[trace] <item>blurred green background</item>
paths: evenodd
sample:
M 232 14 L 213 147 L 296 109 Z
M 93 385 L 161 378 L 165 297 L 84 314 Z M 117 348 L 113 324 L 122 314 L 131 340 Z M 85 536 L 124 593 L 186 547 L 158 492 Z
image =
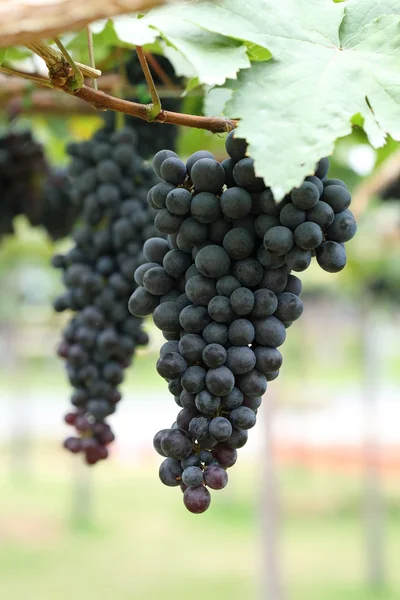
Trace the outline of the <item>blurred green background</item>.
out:
M 152 449 L 153 433 L 172 424 L 177 409 L 154 367 L 162 338 L 148 322 L 151 346 L 139 352 L 122 388 L 125 396 L 113 421 L 117 437 L 109 460 L 91 470 L 63 451 L 60 443 L 66 431 L 61 418 L 68 406 L 68 387 L 62 365 L 54 355 L 64 318 L 52 313 L 51 301 L 62 288 L 58 272 L 48 266 L 52 253 L 70 247 L 69 241 L 53 246 L 42 231 L 30 228 L 22 218 L 17 222 L 17 234 L 0 244 L 0 470 L 0 597 L 9 599 L 76 600 L 142 600 L 191 598 L 195 600 L 274 598 L 268 591 L 268 550 L 276 560 L 275 571 L 288 600 L 337 600 L 398 599 L 400 595 L 400 433 L 400 348 L 398 342 L 400 331 L 399 293 L 400 287 L 400 203 L 382 203 L 377 198 L 359 218 L 359 234 L 348 246 L 349 265 L 338 275 L 323 274 L 315 265 L 303 276 L 305 313 L 289 331 L 284 350 L 284 363 L 279 380 L 272 382 L 248 447 L 239 452 L 239 462 L 229 471 L 230 481 L 225 491 L 213 493 L 211 509 L 203 515 L 190 515 L 183 507 L 180 490 L 162 487 L 157 474 L 159 458 Z M 29 127 L 44 144 L 48 158 L 55 164 L 65 164 L 64 144 L 70 139 L 86 139 L 101 123 L 100 119 L 74 116 L 67 118 L 18 118 L 14 127 Z M 393 142 L 377 153 L 367 146 L 361 130 L 337 143 L 330 175 L 344 178 L 352 190 L 399 147 Z M 201 132 L 181 131 L 178 151 L 185 157 L 198 148 L 210 148 L 219 156 L 224 156 L 223 137 Z M 385 281 L 390 292 L 371 293 L 377 281 Z M 380 444 L 371 464 L 371 440 Z M 378 565 L 374 575 L 371 560 Z

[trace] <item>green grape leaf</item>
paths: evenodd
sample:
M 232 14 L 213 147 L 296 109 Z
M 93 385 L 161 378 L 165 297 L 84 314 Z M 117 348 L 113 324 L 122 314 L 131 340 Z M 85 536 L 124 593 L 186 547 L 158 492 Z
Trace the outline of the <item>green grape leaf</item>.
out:
M 164 8 L 154 9 L 138 20 L 136 15 L 130 16 L 117 17 L 107 22 L 101 22 L 92 24 L 93 31 L 96 36 L 96 43 L 103 43 L 130 46 L 152 44 L 159 36 L 163 39 L 167 46 L 175 50 L 175 61 L 181 65 L 185 64 L 184 71 L 191 70 L 190 77 L 197 77 L 200 83 L 212 85 L 221 85 L 229 78 L 235 78 L 239 70 L 250 66 L 250 61 L 247 55 L 247 48 L 242 42 L 225 35 L 224 31 L 217 32 L 211 31 L 186 19 L 185 12 L 188 7 L 176 7 L 171 5 Z M 258 48 L 257 44 L 253 44 L 250 50 L 255 56 L 269 56 L 268 50 Z M 183 60 L 177 60 L 176 54 L 180 54 Z
M 232 97 L 232 90 L 227 87 L 212 87 L 206 94 L 204 98 L 204 102 L 203 111 L 206 116 L 225 116 L 224 113 L 225 106 Z
M 5 48 L 0 48 L 0 66 L 1 66 L 4 60 L 7 53 L 8 48 L 7 47 Z
M 250 69 L 241 70 L 236 81 L 229 81 L 226 85 L 233 90 L 232 98 L 227 102 L 224 111 L 226 115 L 241 119 L 237 133 L 249 141 L 249 153 L 255 160 L 256 173 L 270 185 L 276 198 L 280 199 L 315 169 L 316 162 L 323 156 L 331 154 L 337 138 L 351 133 L 351 118 L 358 113 L 363 117 L 365 130 L 371 143 L 376 147 L 382 146 L 388 132 L 395 140 L 400 140 L 400 3 L 389 0 L 350 0 L 346 3 L 336 4 L 329 0 L 253 0 L 223 0 L 217 4 L 210 2 L 194 2 L 185 9 L 185 18 L 213 32 L 223 31 L 225 35 L 267 48 L 272 53 L 272 60 L 253 63 Z
M 373 20 L 384 15 L 400 15 L 400 8 L 398 0 L 377 0 L 373 1 L 357 0 L 353 0 L 346 5 L 346 17 L 340 29 L 340 38 L 343 45 L 354 35 Z

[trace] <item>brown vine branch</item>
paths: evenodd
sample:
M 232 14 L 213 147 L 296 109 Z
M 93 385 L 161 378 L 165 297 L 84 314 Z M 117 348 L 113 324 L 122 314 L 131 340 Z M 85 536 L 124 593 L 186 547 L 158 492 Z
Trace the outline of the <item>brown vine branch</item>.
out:
M 148 120 L 153 121 L 161 112 L 162 108 L 160 99 L 157 90 L 142 47 L 137 45 L 136 51 L 149 89 L 152 101 L 152 105 L 148 106 L 147 110 L 148 114 Z
M 91 104 L 95 109 L 109 109 L 136 117 L 149 122 L 148 111 L 147 105 L 137 103 L 117 98 L 99 91 L 97 91 L 87 86 L 83 86 L 79 91 L 73 95 Z M 222 133 L 232 131 L 237 125 L 237 120 L 231 120 L 215 117 L 209 117 L 177 113 L 164 110 L 161 111 L 154 120 L 156 122 L 184 126 L 194 128 L 207 130 L 213 133 Z

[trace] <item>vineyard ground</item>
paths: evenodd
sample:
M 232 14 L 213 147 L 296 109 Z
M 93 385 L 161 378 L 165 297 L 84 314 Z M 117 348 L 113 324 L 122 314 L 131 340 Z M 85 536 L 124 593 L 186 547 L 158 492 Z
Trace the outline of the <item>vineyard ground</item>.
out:
M 180 572 L 179 589 L 190 589 L 193 600 L 227 598 L 235 600 L 256 598 L 258 574 L 259 537 L 256 516 L 259 510 L 259 473 L 262 463 L 244 458 L 231 473 L 230 486 L 223 493 L 214 495 L 212 510 L 199 518 L 183 512 L 179 490 L 163 489 L 156 477 L 157 459 L 150 457 L 139 465 L 122 465 L 115 460 L 103 465 L 93 474 L 90 485 L 93 499 L 91 520 L 79 523 L 72 519 L 71 507 L 76 487 L 76 462 L 57 450 L 53 443 L 39 443 L 31 454 L 27 472 L 14 470 L 11 480 L 7 451 L 0 472 L 0 596 L 13 600 L 38 597 L 42 600 L 68 600 L 72 597 L 103 600 L 113 597 L 123 600 L 177 599 L 176 571 Z M 284 521 L 282 543 L 284 569 L 290 600 L 368 600 L 376 597 L 365 586 L 362 507 L 362 475 L 351 473 L 337 473 L 334 479 L 328 471 L 288 465 L 280 469 Z M 388 585 L 379 600 L 396 600 L 400 593 L 400 574 L 397 567 L 400 550 L 400 490 L 398 478 L 386 477 L 384 482 L 387 501 L 385 533 L 387 545 Z

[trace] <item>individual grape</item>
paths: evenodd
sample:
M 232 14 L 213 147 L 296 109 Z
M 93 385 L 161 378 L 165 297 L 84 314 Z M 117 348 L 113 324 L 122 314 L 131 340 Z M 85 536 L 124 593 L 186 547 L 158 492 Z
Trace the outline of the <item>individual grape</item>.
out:
M 173 278 L 178 279 L 187 271 L 191 264 L 191 258 L 184 252 L 178 249 L 170 249 L 165 255 L 162 262 L 164 268 L 167 273 Z
M 233 221 L 245 217 L 249 214 L 252 207 L 252 199 L 249 193 L 241 187 L 232 187 L 223 192 L 220 199 L 220 205 L 225 219 Z
M 228 475 L 224 469 L 217 465 L 211 465 L 206 468 L 204 475 L 205 484 L 212 489 L 218 490 L 222 489 L 227 486 L 228 480 Z
M 204 341 L 208 344 L 216 343 L 223 345 L 227 343 L 228 339 L 228 327 L 226 324 L 213 321 L 203 330 L 202 335 Z
M 216 195 L 209 192 L 201 192 L 194 197 L 191 203 L 191 213 L 194 218 L 201 223 L 206 224 L 214 222 L 217 220 L 221 212 L 220 201 Z
M 236 186 L 236 183 L 233 176 L 233 170 L 235 165 L 235 161 L 231 158 L 227 158 L 221 162 L 221 166 L 224 168 L 225 174 L 225 184 L 226 184 L 228 188 Z
M 293 275 L 288 275 L 288 279 L 286 289 L 285 287 L 284 292 L 288 292 L 298 295 L 296 296 L 301 296 L 302 290 L 302 284 L 301 280 L 297 277 Z
M 205 347 L 206 347 L 206 343 L 201 336 L 194 334 L 189 333 L 182 336 L 178 344 L 180 354 L 184 357 L 188 364 L 193 364 L 202 360 L 202 353 Z
M 219 246 L 214 245 L 210 245 L 201 249 L 198 253 L 195 260 L 195 264 L 200 273 L 208 277 L 217 279 L 223 276 L 228 270 L 230 266 L 230 260 L 228 255 L 224 249 Z
M 231 448 L 227 446 L 227 442 L 218 444 L 212 451 L 213 458 L 216 458 L 220 466 L 226 469 L 233 466 L 237 460 L 237 453 L 236 449 Z
M 307 250 L 314 250 L 322 243 L 323 239 L 323 233 L 321 227 L 315 223 L 311 222 L 305 222 L 297 227 L 294 233 L 294 240 L 296 245 L 301 248 Z
M 232 426 L 228 419 L 224 417 L 216 417 L 211 420 L 209 427 L 209 433 L 213 438 L 219 442 L 223 442 L 229 438 L 232 432 Z
M 233 321 L 229 327 L 228 334 L 228 338 L 231 343 L 235 346 L 245 346 L 251 344 L 254 338 L 255 334 L 255 329 L 252 323 L 247 319 L 237 319 Z
M 208 278 L 201 275 L 197 275 L 190 278 L 187 282 L 185 288 L 186 293 L 189 299 L 195 304 L 202 306 L 208 306 L 209 303 L 216 294 L 216 286 L 214 281 Z
M 237 381 L 237 385 L 244 395 L 252 397 L 255 396 L 262 396 L 265 392 L 267 388 L 267 381 L 265 375 L 261 373 L 255 369 L 243 375 L 238 376 Z M 241 429 L 246 429 L 249 427 L 242 427 L 232 421 L 233 425 Z
M 172 157 L 178 158 L 178 155 L 174 152 L 170 150 L 162 150 L 158 152 L 154 156 L 152 164 L 153 168 L 153 169 L 158 176 L 161 177 L 161 166 L 164 161 L 169 158 L 174 158 Z
M 230 157 L 236 162 L 240 161 L 242 159 L 246 156 L 247 147 L 247 143 L 245 139 L 240 138 L 235 135 L 236 132 L 233 129 L 226 138 L 225 143 L 226 150 Z
M 281 226 L 277 226 L 268 230 L 265 235 L 263 242 L 266 249 L 273 254 L 281 256 L 289 252 L 292 247 L 294 242 L 293 237 L 293 233 L 289 228 Z
M 243 402 L 243 406 L 249 408 L 256 413 L 256 412 L 261 405 L 262 403 L 262 398 L 261 396 L 251 397 L 245 396 Z M 268 381 L 268 375 L 266 378 L 267 378 Z
M 335 215 L 330 205 L 322 201 L 318 201 L 313 208 L 307 211 L 307 220 L 315 223 L 323 229 L 325 229 L 331 225 Z
M 322 181 L 318 177 L 314 176 L 308 176 L 310 177 L 306 177 L 305 181 L 313 184 L 317 187 L 320 197 L 322 194 L 324 189 L 324 185 Z
M 152 203 L 156 209 L 162 209 L 166 208 L 166 200 L 168 196 L 171 191 L 175 190 L 175 186 L 173 184 L 163 181 L 152 188 L 150 196 Z
M 252 191 L 257 191 L 262 189 L 264 185 L 263 179 L 256 176 L 254 168 L 254 160 L 249 157 L 245 157 L 237 162 L 233 170 L 233 176 L 235 181 L 238 186 L 244 188 L 248 189 Z
M 206 390 L 203 390 L 196 395 L 195 404 L 197 408 L 200 412 L 208 415 L 212 415 L 219 409 L 221 401 L 220 402 L 220 397 L 212 394 Z
M 146 290 L 142 287 L 138 287 L 135 291 L 131 296 L 129 300 L 128 307 L 131 314 L 135 316 L 142 317 L 146 316 L 152 313 L 159 304 L 159 298 L 151 294 Z
M 215 160 L 215 159 L 212 153 L 208 151 L 201 150 L 192 154 L 189 158 L 186 163 L 186 168 L 188 175 L 189 173 L 190 176 L 193 165 L 199 160 L 205 158 L 207 158 Z
M 286 255 L 286 263 L 290 270 L 295 270 L 293 271 L 299 272 L 303 271 L 307 269 L 311 262 L 312 256 L 310 250 L 306 250 L 295 245 Z
M 232 223 L 228 222 L 223 218 L 219 218 L 214 222 L 209 225 L 209 240 L 215 244 L 222 244 L 224 238 L 227 232 L 232 229 Z
M 205 387 L 206 383 L 206 370 L 199 366 L 195 365 L 189 367 L 183 375 L 181 379 L 181 384 L 185 391 L 193 394 L 197 394 L 202 391 Z
M 180 395 L 180 402 L 182 407 L 184 408 L 188 408 L 192 409 L 195 408 L 195 395 L 190 393 L 185 390 L 183 390 Z
M 232 372 L 226 366 L 222 366 L 217 368 L 208 370 L 206 376 L 205 381 L 208 391 L 217 396 L 224 396 L 230 393 L 234 386 L 235 382 L 235 378 Z
M 278 217 L 283 207 L 290 201 L 290 197 L 286 198 L 279 203 L 275 202 L 275 200 L 273 196 L 272 191 L 268 188 L 261 193 L 259 199 L 259 204 L 263 212 L 271 216 L 276 216 Z
M 231 259 L 238 260 L 247 258 L 252 252 L 254 248 L 254 239 L 251 233 L 245 229 L 241 228 L 234 228 L 226 234 L 223 240 L 223 246 Z
M 173 215 L 169 210 L 165 208 L 157 212 L 154 223 L 156 227 L 160 232 L 169 234 L 178 232 L 183 221 L 183 217 L 177 215 Z
M 197 276 L 195 275 L 200 275 L 200 273 L 194 264 L 191 264 L 191 265 L 187 270 L 185 273 L 185 280 L 187 281 L 192 277 Z
M 310 182 L 305 181 L 302 185 L 298 188 L 293 189 L 291 193 L 291 199 L 294 205 L 296 205 L 299 209 L 308 210 L 312 208 L 316 204 L 320 198 L 320 194 L 319 190 L 317 186 Z
M 208 308 L 208 312 L 211 318 L 215 321 L 219 323 L 231 322 L 235 317 L 235 315 L 230 305 L 229 297 L 221 296 L 214 296 L 209 303 Z
M 158 359 L 156 367 L 158 373 L 163 377 L 170 379 L 175 379 L 182 376 L 186 372 L 187 364 L 185 360 L 179 353 L 173 352 L 168 352 Z
M 244 374 L 252 370 L 255 366 L 256 362 L 256 358 L 252 349 L 247 346 L 231 346 L 227 351 L 226 365 L 235 375 Z
M 193 440 L 202 440 L 208 435 L 210 418 L 203 416 L 198 416 L 193 418 L 189 426 L 189 433 Z
M 264 318 L 254 321 L 254 329 L 255 333 L 254 338 L 256 343 L 263 346 L 278 347 L 283 344 L 286 338 L 286 331 L 281 321 L 274 316 Z
M 342 270 L 346 264 L 346 253 L 344 248 L 339 243 L 332 241 L 325 241 L 317 249 L 317 253 L 316 255 L 319 266 L 326 271 L 332 273 L 336 273 Z
M 241 391 L 235 386 L 230 393 L 222 397 L 221 398 L 221 405 L 224 410 L 230 410 L 236 408 L 242 404 L 243 400 L 243 395 Z
M 183 497 L 185 506 L 191 513 L 198 514 L 205 512 L 209 508 L 211 501 L 211 497 L 209 492 L 207 488 L 203 485 L 196 488 L 189 488 L 185 490 Z
M 315 176 L 319 178 L 319 179 L 323 179 L 327 174 L 328 173 L 330 164 L 329 163 L 329 159 L 326 157 L 321 159 L 317 165 L 316 169 Z
M 181 466 L 180 461 L 170 458 L 166 458 L 161 464 L 159 470 L 159 476 L 162 483 L 167 486 L 171 487 L 175 487 L 180 485 L 182 473 L 183 472 Z
M 248 430 L 243 430 L 232 427 L 232 433 L 229 439 L 225 441 L 225 445 L 230 449 L 238 449 L 243 447 L 247 443 L 248 437 Z
M 161 178 L 170 183 L 177 185 L 181 184 L 184 182 L 186 175 L 186 167 L 184 163 L 177 157 L 169 157 L 164 160 L 161 165 L 160 170 L 160 174 Z
M 256 361 L 255 364 L 255 368 L 261 373 L 266 374 L 274 371 L 279 370 L 282 365 L 282 356 L 278 349 L 273 347 L 268 347 L 260 346 L 254 349 L 254 353 Z
M 201 465 L 201 461 L 198 455 L 193 453 L 186 457 L 187 458 L 181 460 L 181 466 L 183 470 L 187 469 L 189 467 L 200 467 Z M 184 480 L 183 476 L 182 474 L 182 479 Z
M 206 240 L 208 231 L 206 224 L 201 223 L 194 218 L 190 217 L 184 220 L 180 228 L 179 233 L 193 246 L 197 244 L 200 244 Z
M 165 331 L 171 332 L 179 330 L 180 326 L 180 320 L 179 322 L 180 313 L 180 309 L 176 302 L 164 302 L 155 308 L 153 314 L 153 319 L 155 324 L 160 330 Z
M 263 239 L 267 231 L 275 227 L 280 225 L 280 220 L 278 216 L 274 216 L 269 214 L 261 214 L 256 218 L 255 223 L 255 231 L 258 236 Z
M 332 185 L 338 185 L 343 187 L 346 189 L 347 189 L 347 185 L 342 180 L 335 178 L 331 178 L 324 181 L 323 186 L 324 188 L 328 187 Z
M 161 296 L 167 294 L 172 288 L 173 284 L 173 280 L 167 273 L 164 268 L 160 267 L 153 267 L 145 272 L 143 279 L 143 285 L 146 290 L 150 293 L 157 296 Z
M 230 304 L 234 312 L 238 315 L 243 316 L 249 314 L 252 310 L 254 306 L 255 301 L 253 292 L 249 289 L 244 287 L 240 287 L 233 291 L 230 297 Z
M 225 362 L 227 357 L 227 353 L 224 347 L 219 344 L 214 343 L 212 344 L 208 344 L 204 349 L 202 355 L 202 359 L 206 366 L 210 368 L 216 368 L 223 365 Z
M 257 253 L 257 259 L 264 269 L 265 270 L 277 269 L 285 265 L 286 263 L 285 259 L 285 255 L 281 256 L 275 255 L 266 250 L 262 244 L 259 249 Z
M 286 292 L 283 292 L 277 296 L 278 304 L 277 308 L 274 314 L 277 318 L 284 322 L 297 320 L 301 315 L 303 311 L 303 303 L 297 295 Z
M 189 438 L 182 434 L 179 429 L 172 429 L 164 434 L 161 439 L 161 448 L 165 455 L 170 458 L 175 459 L 181 460 L 189 455 L 192 451 L 192 444 Z
M 175 188 L 169 192 L 166 198 L 165 204 L 167 209 L 173 214 L 181 216 L 187 215 L 191 209 L 192 197 L 189 191 L 183 188 Z
M 260 282 L 263 276 L 263 269 L 262 267 L 255 258 L 247 258 L 236 262 L 233 268 L 233 276 L 245 287 L 251 288 L 257 286 Z
M 226 275 L 218 280 L 216 284 L 216 288 L 219 295 L 228 297 L 229 298 L 236 288 L 242 287 L 241 286 L 240 282 L 234 277 L 230 275 Z
M 324 192 L 321 198 L 321 200 L 329 205 L 333 209 L 334 213 L 339 213 L 345 211 L 349 206 L 351 202 L 351 195 L 347 189 L 340 185 L 330 185 L 324 188 Z
M 256 421 L 256 417 L 253 411 L 249 408 L 245 406 L 241 406 L 236 409 L 232 410 L 230 414 L 230 418 L 232 425 L 238 429 L 242 429 L 247 430 L 251 428 L 255 425 Z
M 182 480 L 185 485 L 189 488 L 195 488 L 202 485 L 204 483 L 203 476 L 203 472 L 201 468 L 197 466 L 189 466 L 183 471 L 182 476 Z
M 196 191 L 205 192 L 209 192 L 217 194 L 221 191 L 225 178 L 225 173 L 223 168 L 215 159 L 207 158 L 203 158 L 196 161 L 191 169 L 191 178 Z
M 206 308 L 203 306 L 191 305 L 186 307 L 181 311 L 179 319 L 181 327 L 188 333 L 201 333 L 211 320 Z
M 65 439 L 64 444 L 64 448 L 68 449 L 71 452 L 75 454 L 81 452 L 82 448 L 82 440 L 79 438 L 73 437 L 69 437 Z
M 276 294 L 269 289 L 264 288 L 254 291 L 254 305 L 251 314 L 253 318 L 258 319 L 270 316 L 274 313 L 277 307 L 277 299 Z
M 291 202 L 285 205 L 282 209 L 280 215 L 280 224 L 292 230 L 295 230 L 297 226 L 304 222 L 306 219 L 306 211 L 297 207 L 296 205 Z
M 179 398 L 179 403 L 180 401 L 180 395 L 183 390 L 182 389 L 181 382 L 179 378 L 177 379 L 171 379 L 168 383 L 168 389 L 171 393 L 174 396 Z
M 326 234 L 328 239 L 339 243 L 343 243 L 348 241 L 352 239 L 356 233 L 357 229 L 357 225 L 355 221 L 354 217 L 350 210 L 346 210 L 335 215 L 332 224 L 328 228 Z

